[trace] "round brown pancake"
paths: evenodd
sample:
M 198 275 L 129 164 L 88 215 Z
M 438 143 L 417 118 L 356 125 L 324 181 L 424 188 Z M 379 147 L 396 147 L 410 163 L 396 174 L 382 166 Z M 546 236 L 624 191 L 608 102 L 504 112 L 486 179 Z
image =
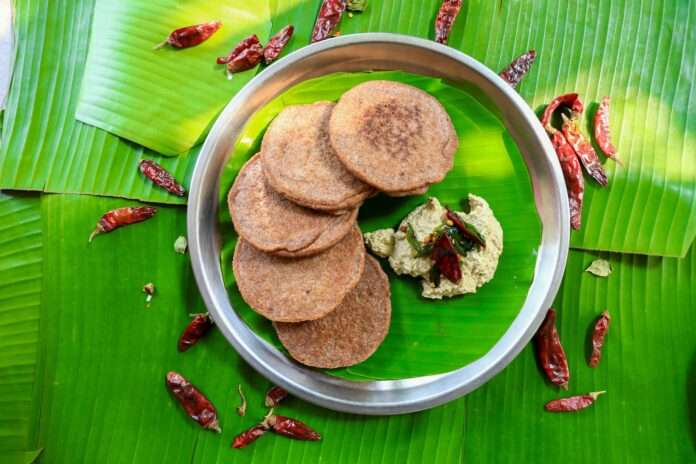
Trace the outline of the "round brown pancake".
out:
M 349 171 L 365 182 L 384 192 L 405 192 L 419 189 L 442 180 L 453 165 L 454 154 L 458 145 L 458 139 L 451 120 L 445 109 L 434 97 L 415 87 L 392 81 L 371 81 L 358 85 L 344 94 L 332 112 L 329 129 L 330 139 L 338 157 Z
M 388 195 L 392 197 L 397 197 L 416 196 L 425 194 L 428 190 L 429 186 L 430 185 L 413 190 L 407 191 L 392 192 L 388 192 Z
M 350 210 L 341 215 L 329 214 L 305 208 L 287 200 L 270 187 L 264 177 L 259 155 L 255 155 L 241 169 L 228 196 L 228 205 L 236 231 L 244 240 L 260 250 L 281 256 L 292 257 L 307 256 L 318 253 L 334 245 L 350 231 L 354 224 L 357 216 L 357 209 Z
M 357 284 L 364 270 L 365 251 L 360 230 L 356 224 L 344 238 L 335 245 L 322 253 L 303 258 L 286 258 L 274 256 L 260 251 L 241 239 L 237 243 L 233 260 L 233 270 L 240 293 L 246 302 L 257 312 L 267 318 L 275 321 L 294 322 L 318 319 L 333 311 Z
M 312 104 L 289 106 L 282 111 L 269 126 L 262 143 L 261 160 L 266 177 L 272 188 L 294 202 L 313 209 L 328 210 L 338 210 L 354 208 L 359 205 L 373 192 L 372 188 L 359 180 L 348 171 L 337 158 L 329 140 L 328 129 L 331 112 L 336 103 L 328 102 L 320 102 Z
M 374 258 L 367 256 L 364 273 L 356 288 L 352 290 L 335 310 L 321 319 L 298 323 L 273 323 L 279 338 L 294 359 L 305 365 L 322 368 L 334 368 L 350 366 L 362 362 L 374 353 L 386 336 L 390 325 L 391 311 L 390 290 L 388 277 Z

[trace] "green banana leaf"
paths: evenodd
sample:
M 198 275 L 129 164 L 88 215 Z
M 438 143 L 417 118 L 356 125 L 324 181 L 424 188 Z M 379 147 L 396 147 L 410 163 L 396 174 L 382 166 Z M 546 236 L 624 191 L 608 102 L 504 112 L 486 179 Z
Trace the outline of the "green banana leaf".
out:
M 43 244 L 39 197 L 18 194 L 11 196 L 0 193 L 0 456 L 12 452 L 17 462 L 22 462 L 24 451 L 35 449 L 32 437 L 36 412 L 33 407 L 34 387 L 37 377 L 37 365 L 39 353 L 39 317 L 41 296 Z
M 466 397 L 466 431 L 463 454 L 466 462 L 518 463 L 523 462 L 679 463 L 696 462 L 696 345 L 692 334 L 696 323 L 696 250 L 693 246 L 685 258 L 679 259 L 587 252 L 571 252 L 562 288 L 556 302 L 559 334 L 569 361 L 570 375 L 569 392 L 563 392 L 543 380 L 532 350 L 530 346 L 506 369 L 485 386 Z M 548 414 L 541 409 L 545 402 L 562 396 L 603 390 L 607 393 L 600 397 L 592 408 L 577 414 Z M 612 319 L 599 367 L 592 369 L 587 366 L 589 347 L 588 335 L 598 315 L 604 308 L 610 312 Z M 597 257 L 610 260 L 614 272 L 607 278 L 598 278 L 583 271 Z
M 252 8 L 246 0 L 233 0 L 222 2 L 160 0 L 148 2 L 147 7 L 137 0 L 123 1 L 97 0 L 94 14 L 92 38 L 76 116 L 78 120 L 95 126 L 164 154 L 175 155 L 185 152 L 201 141 L 213 119 L 234 94 L 254 76 L 253 71 L 236 74 L 229 82 L 225 76 L 225 66 L 215 64 L 216 57 L 226 55 L 239 41 L 252 34 L 257 34 L 263 44 L 267 41 L 270 26 L 268 2 L 257 2 Z M 223 25 L 211 38 L 196 47 L 180 50 L 168 47 L 153 51 L 153 46 L 163 40 L 175 28 L 221 19 Z
M 177 236 L 185 232 L 185 210 L 177 208 L 163 207 L 152 220 L 96 237 L 90 246 L 86 239 L 98 218 L 105 211 L 126 204 L 122 200 L 64 195 L 42 197 L 42 218 L 45 237 L 63 237 L 59 246 L 44 247 L 44 304 L 41 311 L 42 342 L 44 346 L 41 380 L 41 418 L 34 423 L 40 446 L 45 448 L 40 462 L 101 462 L 112 461 L 133 463 L 246 462 L 307 462 L 372 463 L 384 456 L 385 462 L 422 462 L 425 455 L 452 464 L 460 462 L 460 445 L 464 430 L 464 399 L 423 413 L 387 418 L 365 418 L 332 412 L 289 397 L 276 412 L 303 420 L 322 433 L 324 439 L 317 443 L 300 442 L 273 435 L 266 436 L 245 450 L 234 450 L 229 447 L 234 436 L 260 420 L 267 411 L 263 406 L 263 397 L 270 383 L 251 370 L 237 355 L 217 329 L 187 352 L 178 354 L 175 344 L 191 313 L 205 311 L 194 285 L 187 256 L 175 253 L 172 245 Z M 179 371 L 200 388 L 216 404 L 223 431 L 220 435 L 201 429 L 186 416 L 164 387 L 164 376 L 169 369 Z M 246 417 L 239 417 L 234 408 L 240 404 L 236 385 L 242 384 L 249 403 Z M 142 285 L 152 281 L 157 289 L 150 307 L 146 309 Z M 384 442 L 393 444 L 385 451 Z
M 270 322 L 255 313 L 240 297 L 231 270 L 231 260 L 236 241 L 227 207 L 226 197 L 240 166 L 258 151 L 267 124 L 287 105 L 338 99 L 344 92 L 361 82 L 377 79 L 398 80 L 426 90 L 443 104 L 453 120 L 460 142 L 453 171 L 440 183 L 431 187 L 425 196 L 395 199 L 382 196 L 367 201 L 360 209 L 359 224 L 364 232 L 395 226 L 412 210 L 432 195 L 457 210 L 469 192 L 479 195 L 488 201 L 504 229 L 504 249 L 495 278 L 473 295 L 439 301 L 426 300 L 420 296 L 420 283 L 409 277 L 399 277 L 389 270 L 393 307 L 391 328 L 387 337 L 375 354 L 364 362 L 346 369 L 326 371 L 337 376 L 361 379 L 397 379 L 446 372 L 463 366 L 479 358 L 489 351 L 511 324 L 526 298 L 534 273 L 537 249 L 541 241 L 541 224 L 535 208 L 531 182 L 521 155 L 500 121 L 481 103 L 467 92 L 444 84 L 439 80 L 398 72 L 377 72 L 373 73 L 339 73 L 307 81 L 286 92 L 255 114 L 243 132 L 220 182 L 220 228 L 224 233 L 225 246 L 220 260 L 233 306 L 252 329 L 277 347 L 281 347 Z
M 574 247 L 682 257 L 696 236 L 696 168 L 689 157 L 696 147 L 694 118 L 688 118 L 696 58 L 689 52 L 696 33 L 696 14 L 686 1 L 653 0 L 639 3 L 626 0 L 598 3 L 588 0 L 560 3 L 543 0 L 498 2 L 468 1 L 455 26 L 449 45 L 463 50 L 497 71 L 525 49 L 533 47 L 540 53 L 537 64 L 519 90 L 536 110 L 560 92 L 579 91 L 589 106 L 585 121 L 589 121 L 594 105 L 604 94 L 613 96 L 612 121 L 615 142 L 626 165 L 625 169 L 606 162 L 611 184 L 608 189 L 598 189 L 588 181 L 583 231 L 572 234 Z M 88 29 L 93 0 L 64 1 L 16 0 L 20 44 L 8 111 L 8 126 L 0 155 L 0 187 L 64 192 L 105 194 L 169 202 L 179 201 L 161 192 L 149 190 L 128 169 L 140 159 L 137 148 L 72 120 L 84 64 Z M 431 37 L 438 1 L 408 2 L 387 0 L 371 2 L 366 12 L 343 18 L 341 33 L 384 31 Z M 274 31 L 291 22 L 298 29 L 289 49 L 295 49 L 308 42 L 319 0 L 270 0 Z M 163 161 L 182 178 L 189 177 L 191 159 Z M 93 56 L 102 56 L 106 51 L 93 50 Z M 50 76 L 50 85 L 41 85 Z
M 544 0 L 495 1 L 474 0 L 465 2 L 450 37 L 449 45 L 472 56 L 496 71 L 501 70 L 515 57 L 531 48 L 537 49 L 537 63 L 518 89 L 536 111 L 556 96 L 571 91 L 578 91 L 588 108 L 584 116 L 586 134 L 591 134 L 591 121 L 597 102 L 605 95 L 612 96 L 611 119 L 614 142 L 625 165 L 621 167 L 610 161 L 604 163 L 610 179 L 610 188 L 601 189 L 587 177 L 582 231 L 572 233 L 571 245 L 576 248 L 669 256 L 684 256 L 696 236 L 696 164 L 692 161 L 696 146 L 696 120 L 689 117 L 696 78 L 696 58 L 690 44 L 696 43 L 696 9 L 687 1 L 653 0 L 648 2 L 579 0 L 571 2 Z M 408 1 L 384 0 L 370 2 L 366 12 L 342 19 L 340 34 L 364 32 L 393 32 L 429 38 L 434 36 L 434 20 L 440 0 Z M 286 7 L 285 2 L 278 2 L 272 9 L 273 15 L 296 21 L 295 26 L 304 31 L 311 30 L 317 9 L 317 1 L 298 1 Z
M 78 122 L 74 117 L 88 48 L 94 0 L 15 0 L 17 47 L 13 78 L 4 117 L 2 139 L 0 146 L 0 189 L 17 189 L 64 193 L 83 193 L 135 198 L 166 203 L 184 203 L 185 199 L 174 196 L 148 182 L 138 173 L 137 166 L 141 158 L 154 158 L 187 186 L 198 150 L 177 158 L 165 158 L 101 130 Z
M 240 359 L 216 330 L 185 354 L 176 353 L 176 340 L 190 313 L 204 310 L 193 283 L 187 257 L 173 252 L 172 242 L 185 229 L 185 212 L 178 208 L 162 208 L 153 220 L 96 237 L 89 247 L 85 239 L 103 211 L 129 203 L 117 199 L 51 195 L 0 201 L 3 229 L 16 231 L 4 245 L 0 271 L 1 282 L 21 280 L 22 261 L 36 263 L 36 272 L 27 273 L 43 281 L 41 297 L 37 286 L 18 299 L 20 309 L 6 311 L 6 300 L 0 300 L 3 321 L 19 323 L 40 304 L 40 338 L 34 340 L 40 362 L 32 377 L 22 373 L 22 365 L 3 370 L 3 387 L 36 385 L 34 415 L 26 409 L 14 417 L 26 417 L 32 439 L 25 449 L 45 448 L 38 462 L 126 462 L 131 463 L 248 462 L 415 463 L 542 462 L 550 460 L 569 463 L 690 462 L 696 460 L 694 424 L 696 420 L 696 353 L 693 339 L 696 268 L 696 252 L 692 249 L 685 259 L 571 252 L 566 278 L 557 301 L 560 335 L 571 364 L 570 394 L 599 390 L 607 391 L 592 408 L 576 414 L 556 415 L 543 412 L 543 403 L 562 394 L 543 379 L 530 346 L 500 374 L 467 397 L 427 412 L 394 417 L 362 417 L 336 413 L 290 398 L 276 412 L 304 420 L 323 434 L 321 443 L 300 442 L 267 435 L 245 450 L 230 450 L 231 438 L 265 414 L 261 399 L 269 384 Z M 184 373 L 214 401 L 222 418 L 222 435 L 201 430 L 188 420 L 163 387 L 163 373 L 171 369 Z M 586 367 L 587 333 L 597 314 L 606 307 L 614 316 L 599 368 Z M 605 280 L 582 271 L 598 256 L 610 260 L 614 272 Z M 246 417 L 238 417 L 234 409 L 239 403 L 235 387 L 241 383 L 250 401 Z M 147 281 L 155 281 L 158 291 L 149 309 L 139 288 Z M 15 330 L 11 323 L 1 323 L 0 340 L 7 340 Z M 20 454 L 0 448 L 1 463 Z M 0 416 L 7 425 L 7 409 L 3 406 Z

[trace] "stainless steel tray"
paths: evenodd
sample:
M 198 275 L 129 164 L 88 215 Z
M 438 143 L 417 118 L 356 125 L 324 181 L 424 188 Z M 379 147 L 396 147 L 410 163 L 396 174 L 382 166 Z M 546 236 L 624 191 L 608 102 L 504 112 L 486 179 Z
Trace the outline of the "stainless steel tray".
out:
M 205 142 L 194 171 L 190 191 L 187 222 L 192 264 L 198 286 L 210 313 L 223 334 L 246 361 L 268 379 L 307 401 L 332 409 L 355 413 L 377 415 L 408 413 L 433 407 L 466 394 L 481 385 L 505 367 L 531 339 L 558 290 L 566 262 L 569 240 L 569 208 L 562 174 L 552 147 L 538 119 L 523 99 L 490 69 L 461 52 L 434 42 L 408 36 L 380 33 L 368 33 L 344 36 L 313 44 L 289 55 L 268 68 L 247 84 L 229 103 L 216 121 Z M 476 87 L 499 109 L 501 117 L 522 153 L 532 178 L 536 205 L 543 229 L 534 278 L 525 302 L 509 329 L 486 355 L 472 363 L 445 374 L 392 381 L 355 382 L 336 378 L 297 364 L 253 333 L 234 311 L 224 286 L 220 265 L 220 242 L 217 226 L 219 176 L 243 127 L 252 114 L 288 88 L 305 80 L 336 71 L 398 70 L 446 79 L 453 84 Z

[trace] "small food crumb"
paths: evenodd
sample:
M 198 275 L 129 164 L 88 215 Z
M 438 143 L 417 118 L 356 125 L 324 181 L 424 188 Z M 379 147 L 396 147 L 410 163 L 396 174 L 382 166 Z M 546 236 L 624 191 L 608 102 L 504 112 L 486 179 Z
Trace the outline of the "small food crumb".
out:
M 155 286 L 152 282 L 145 284 L 142 289 L 142 292 L 146 294 L 146 298 L 145 303 L 146 303 L 146 307 L 150 307 L 151 302 L 155 291 Z
M 185 254 L 187 250 L 187 240 L 185 236 L 179 236 L 174 243 L 174 251 L 180 254 Z
M 598 259 L 593 261 L 590 265 L 585 271 L 599 277 L 608 277 L 612 273 L 612 269 L 610 263 L 603 259 Z

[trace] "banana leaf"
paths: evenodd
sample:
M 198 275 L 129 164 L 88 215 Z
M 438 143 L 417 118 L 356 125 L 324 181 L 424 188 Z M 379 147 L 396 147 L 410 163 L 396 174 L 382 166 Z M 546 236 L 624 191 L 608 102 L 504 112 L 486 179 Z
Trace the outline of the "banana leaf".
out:
M 575 251 L 571 252 L 562 289 L 556 301 L 559 334 L 568 358 L 571 373 L 569 391 L 564 393 L 545 381 L 536 363 L 533 350 L 529 347 L 505 370 L 482 388 L 466 397 L 466 435 L 464 446 L 465 461 L 511 463 L 526 462 L 677 463 L 696 462 L 696 346 L 693 335 L 696 319 L 696 250 L 693 246 L 685 258 L 679 259 Z M 607 390 L 591 408 L 576 414 L 551 414 L 543 411 L 543 404 L 560 396 Z M 604 308 L 610 312 L 612 319 L 599 367 L 588 368 L 589 333 L 598 315 Z M 598 278 L 583 271 L 597 257 L 610 260 L 614 272 L 607 278 Z
M 590 122 L 598 102 L 605 94 L 612 97 L 611 120 L 614 142 L 625 165 L 621 167 L 610 161 L 603 162 L 611 181 L 608 188 L 598 188 L 588 177 L 582 231 L 572 233 L 571 245 L 575 248 L 670 256 L 684 256 L 696 236 L 696 164 L 692 161 L 696 146 L 696 119 L 689 117 L 696 78 L 696 58 L 690 44 L 696 43 L 696 10 L 690 2 L 665 0 L 642 2 L 623 0 L 600 2 L 589 0 L 566 2 L 542 0 L 497 1 L 474 0 L 465 2 L 450 37 L 449 45 L 465 52 L 495 70 L 502 70 L 512 59 L 530 48 L 537 49 L 538 59 L 532 70 L 519 87 L 520 94 L 538 111 L 555 96 L 572 91 L 578 91 L 589 109 L 584 116 L 586 134 L 591 134 Z M 395 32 L 429 38 L 434 36 L 434 20 L 440 0 L 408 1 L 384 0 L 369 2 L 366 12 L 343 17 L 340 34 L 363 32 Z M 317 10 L 317 1 L 296 1 L 287 6 L 284 1 L 272 5 L 273 16 L 296 21 L 295 26 L 303 31 L 311 30 Z M 309 40 L 306 34 L 296 40 Z
M 78 120 L 101 128 L 163 154 L 176 155 L 185 152 L 201 141 L 214 117 L 236 92 L 254 76 L 254 71 L 236 74 L 230 82 L 225 77 L 225 66 L 215 64 L 216 57 L 226 55 L 239 41 L 252 34 L 257 34 L 263 44 L 268 39 L 270 26 L 268 2 L 256 2 L 253 6 L 244 0 L 220 2 L 161 0 L 148 2 L 147 7 L 137 0 L 114 2 L 107 0 L 96 0 L 92 38 L 76 116 Z M 196 47 L 178 50 L 168 46 L 154 51 L 153 46 L 163 40 L 175 28 L 221 19 L 223 25 L 211 38 Z
M 688 118 L 696 61 L 687 44 L 694 42 L 696 13 L 689 3 L 658 0 L 637 3 L 626 0 L 598 3 L 588 0 L 558 3 L 547 0 L 494 2 L 468 1 L 454 28 L 450 43 L 498 71 L 514 57 L 531 46 L 540 53 L 537 64 L 519 90 L 536 110 L 560 92 L 578 90 L 590 107 L 584 121 L 589 121 L 595 103 L 605 94 L 613 96 L 612 121 L 615 142 L 626 165 L 624 169 L 605 162 L 610 178 L 609 189 L 588 186 L 584 228 L 571 239 L 574 247 L 682 257 L 696 235 L 696 168 L 689 157 L 696 147 L 693 118 Z M 180 201 L 137 181 L 128 170 L 141 158 L 136 147 L 73 121 L 88 41 L 87 33 L 94 0 L 65 1 L 17 0 L 19 47 L 7 117 L 10 124 L 0 152 L 0 187 L 60 192 L 95 193 L 168 202 Z M 366 12 L 345 17 L 340 32 L 388 31 L 431 38 L 438 1 L 406 2 L 387 0 L 370 3 Z M 271 1 L 274 31 L 291 21 L 298 31 L 289 48 L 293 49 L 307 42 L 319 4 L 318 0 Z M 164 164 L 181 178 L 188 177 L 192 155 L 186 160 L 163 160 Z
M 34 424 L 43 451 L 40 462 L 100 462 L 113 461 L 133 463 L 246 462 L 330 462 L 334 463 L 421 462 L 427 456 L 443 463 L 460 463 L 461 438 L 464 432 L 464 399 L 424 413 L 386 418 L 367 418 L 332 412 L 289 397 L 275 412 L 303 420 L 321 432 L 323 440 L 313 444 L 268 434 L 245 450 L 232 450 L 230 444 L 235 435 L 260 420 L 267 411 L 263 406 L 263 396 L 270 385 L 243 362 L 217 329 L 184 354 L 176 352 L 177 339 L 193 313 L 205 311 L 192 278 L 187 256 L 175 253 L 172 245 L 177 236 L 185 232 L 185 210 L 171 207 L 160 208 L 153 220 L 97 236 L 89 246 L 86 239 L 98 218 L 105 211 L 129 203 L 113 199 L 63 195 L 42 197 L 42 218 L 45 237 L 62 238 L 59 246 L 44 247 L 45 303 L 41 308 L 42 342 L 44 346 L 41 380 L 41 415 Z M 220 435 L 204 430 L 188 418 L 164 387 L 164 376 L 169 369 L 179 371 L 200 388 L 216 404 L 223 431 Z M 249 400 L 246 417 L 239 417 L 234 409 L 240 403 L 236 385 L 241 384 Z M 145 282 L 153 282 L 157 288 L 151 306 L 147 309 L 141 288 Z
M 43 241 L 39 198 L 20 194 L 8 195 L 0 193 L 0 456 L 12 454 L 17 462 L 28 462 L 25 452 L 35 449 L 33 435 L 35 423 L 34 388 L 38 377 L 37 366 L 40 348 L 39 331 L 39 317 L 42 286 L 42 251 Z
M 232 437 L 265 414 L 261 401 L 268 383 L 246 365 L 216 330 L 185 354 L 176 353 L 176 341 L 190 314 L 204 309 L 194 287 L 187 257 L 174 252 L 171 245 L 186 226 L 183 209 L 163 207 L 153 220 L 97 237 L 89 247 L 85 239 L 103 211 L 130 203 L 115 199 L 51 195 L 35 198 L 0 202 L 3 231 L 17 231 L 3 245 L 0 273 L 1 282 L 22 280 L 22 261 L 36 263 L 35 277 L 45 276 L 41 297 L 38 286 L 18 299 L 20 309 L 5 313 L 6 299 L 0 299 L 3 321 L 22 321 L 40 306 L 39 366 L 32 376 L 19 381 L 25 390 L 35 384 L 37 413 L 21 412 L 16 417 L 29 418 L 30 449 L 45 448 L 39 462 L 252 462 L 412 463 L 511 462 L 692 462 L 696 460 L 694 424 L 696 420 L 696 352 L 693 340 L 696 262 L 694 249 L 683 259 L 571 251 L 566 278 L 555 306 L 559 313 L 559 332 L 570 361 L 571 377 L 569 395 L 598 389 L 607 391 L 592 408 L 576 414 L 554 415 L 543 412 L 543 403 L 562 394 L 543 379 L 530 346 L 498 376 L 465 398 L 427 412 L 395 417 L 362 417 L 336 413 L 289 398 L 276 412 L 304 420 L 323 434 L 321 443 L 298 442 L 275 436 L 264 437 L 249 448 L 239 451 L 228 448 Z M 187 418 L 164 389 L 163 374 L 170 369 L 184 373 L 214 401 L 222 419 L 223 435 L 203 431 Z M 606 307 L 614 317 L 598 369 L 586 367 L 587 332 L 598 313 Z M 592 260 L 602 257 L 610 261 L 615 272 L 605 280 L 583 272 Z M 241 383 L 250 401 L 247 416 L 240 418 L 233 409 L 239 404 L 236 388 Z M 145 281 L 155 281 L 158 290 L 149 309 L 140 290 Z M 7 340 L 13 331 L 12 324 L 0 324 L 0 340 Z M 0 461 L 7 462 L 21 452 L 10 452 L 0 447 Z M 21 365 L 3 372 L 2 379 L 16 379 Z M 7 410 L 0 408 L 4 424 Z
M 0 146 L 0 189 L 17 189 L 64 193 L 83 193 L 143 199 L 165 203 L 182 203 L 186 200 L 173 196 L 147 182 L 138 172 L 137 165 L 141 158 L 154 158 L 187 186 L 197 151 L 175 158 L 163 158 L 155 153 L 96 128 L 77 122 L 74 117 L 88 48 L 94 0 L 15 0 L 16 52 L 13 78 L 4 117 L 3 131 Z
M 456 210 L 469 193 L 480 195 L 488 201 L 504 230 L 504 249 L 495 278 L 472 295 L 439 301 L 427 300 L 420 296 L 420 283 L 411 277 L 397 276 L 389 270 L 392 294 L 392 323 L 388 336 L 374 355 L 364 362 L 346 369 L 326 371 L 337 376 L 361 379 L 398 379 L 445 372 L 461 367 L 479 358 L 489 351 L 510 325 L 524 302 L 534 274 L 537 250 L 541 240 L 541 224 L 535 208 L 530 178 L 521 155 L 503 125 L 490 110 L 469 93 L 445 84 L 438 80 L 399 72 L 377 72 L 373 73 L 340 73 L 307 81 L 286 92 L 255 114 L 241 135 L 220 182 L 219 228 L 225 233 L 221 264 L 233 306 L 252 329 L 275 346 L 282 348 L 270 322 L 255 313 L 241 298 L 231 271 L 231 260 L 236 240 L 226 203 L 226 196 L 241 165 L 257 152 L 267 124 L 286 106 L 323 100 L 336 100 L 346 91 L 361 82 L 377 79 L 397 80 L 413 85 L 429 92 L 443 104 L 453 120 L 460 142 L 454 168 L 442 182 L 431 187 L 426 195 L 396 199 L 381 196 L 367 201 L 360 209 L 359 224 L 364 232 L 395 226 L 411 211 L 432 195 Z

